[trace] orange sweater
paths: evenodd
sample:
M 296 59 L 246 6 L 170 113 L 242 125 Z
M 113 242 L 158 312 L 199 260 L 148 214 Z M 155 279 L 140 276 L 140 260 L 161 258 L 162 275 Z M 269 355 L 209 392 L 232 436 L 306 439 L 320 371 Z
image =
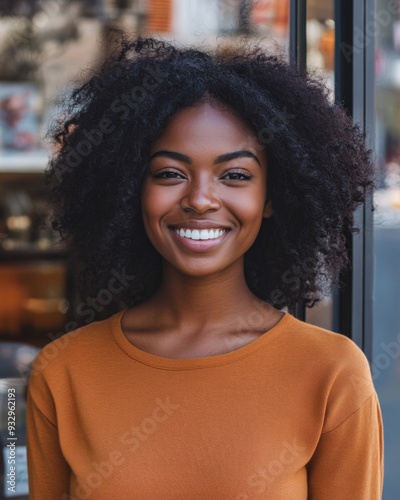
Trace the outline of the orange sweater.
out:
M 30 378 L 28 396 L 28 469 L 31 500 L 232 500 L 258 499 L 281 500 L 381 500 L 383 476 L 383 433 L 380 409 L 368 362 L 363 352 L 347 337 L 305 323 L 286 313 L 276 326 L 250 343 L 225 354 L 189 359 L 171 359 L 148 353 L 132 345 L 121 331 L 121 311 L 107 319 L 86 325 L 50 343 L 39 354 Z

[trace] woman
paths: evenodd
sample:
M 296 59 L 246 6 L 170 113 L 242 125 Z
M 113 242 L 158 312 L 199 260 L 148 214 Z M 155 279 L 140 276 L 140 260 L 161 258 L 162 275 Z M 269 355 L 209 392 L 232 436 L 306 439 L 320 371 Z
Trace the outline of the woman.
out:
M 141 499 L 353 499 L 381 499 L 383 450 L 381 414 L 367 359 L 354 342 L 344 336 L 302 322 L 285 310 L 303 299 L 309 307 L 322 297 L 328 280 L 338 283 L 339 272 L 349 264 L 345 243 L 345 232 L 356 231 L 352 213 L 373 186 L 373 167 L 358 130 L 340 107 L 330 104 L 324 86 L 257 48 L 243 49 L 229 55 L 177 48 L 157 40 L 140 38 L 133 42 L 123 41 L 123 49 L 74 93 L 68 120 L 55 133 L 59 149 L 48 170 L 56 223 L 80 269 L 80 285 L 88 295 L 76 311 L 89 322 L 47 345 L 38 356 L 28 386 L 28 467 L 31 499 Z M 96 310 L 109 312 L 107 318 L 93 321 Z

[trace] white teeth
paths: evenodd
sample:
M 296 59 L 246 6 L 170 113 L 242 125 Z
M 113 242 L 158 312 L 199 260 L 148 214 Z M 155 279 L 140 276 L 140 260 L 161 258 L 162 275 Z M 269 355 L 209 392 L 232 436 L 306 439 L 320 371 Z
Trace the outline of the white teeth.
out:
M 219 237 L 225 233 L 226 229 L 204 229 L 200 230 L 200 231 L 196 229 L 192 230 L 188 229 L 182 229 L 174 228 L 174 231 L 182 237 L 183 237 L 195 240 L 202 240 L 215 239 Z

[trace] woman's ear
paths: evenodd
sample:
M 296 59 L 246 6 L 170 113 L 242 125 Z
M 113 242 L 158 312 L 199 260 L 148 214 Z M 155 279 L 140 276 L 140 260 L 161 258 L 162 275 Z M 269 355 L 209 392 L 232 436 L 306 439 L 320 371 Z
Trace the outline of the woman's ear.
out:
M 272 216 L 273 215 L 272 200 L 266 200 L 263 211 L 263 218 L 268 218 Z

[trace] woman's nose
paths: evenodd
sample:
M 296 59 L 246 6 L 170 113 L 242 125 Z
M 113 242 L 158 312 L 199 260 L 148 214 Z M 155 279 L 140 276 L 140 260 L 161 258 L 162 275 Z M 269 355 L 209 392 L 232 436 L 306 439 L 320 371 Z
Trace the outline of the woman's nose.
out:
M 187 189 L 181 201 L 181 208 L 186 211 L 193 211 L 200 214 L 210 210 L 218 210 L 221 205 L 218 194 L 218 190 L 213 181 L 203 179 L 201 180 L 194 180 L 187 185 Z

